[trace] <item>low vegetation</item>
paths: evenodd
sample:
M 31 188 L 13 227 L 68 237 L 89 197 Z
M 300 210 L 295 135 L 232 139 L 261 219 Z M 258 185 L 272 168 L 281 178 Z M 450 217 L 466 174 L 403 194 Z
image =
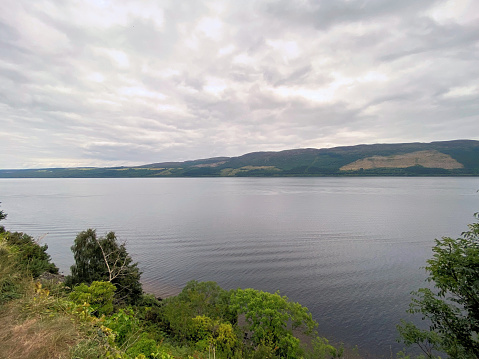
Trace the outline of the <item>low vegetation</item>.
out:
M 224 290 L 214 282 L 189 282 L 177 297 L 160 300 L 141 291 L 140 273 L 128 254 L 124 244 L 119 244 L 113 232 L 98 238 L 94 229 L 79 233 L 72 247 L 75 261 L 71 274 L 64 282 L 46 252 L 47 246 L 38 244 L 32 237 L 22 233 L 7 231 L 0 226 L 0 339 L 0 358 L 199 358 L 343 358 L 343 350 L 332 345 L 324 338 L 319 337 L 315 330 L 317 326 L 308 309 L 277 293 L 268 293 L 251 289 Z
M 269 293 L 252 289 L 225 290 L 213 282 L 190 281 L 177 296 L 161 300 L 142 292 L 137 264 L 133 263 L 124 244 L 119 244 L 113 232 L 98 238 L 94 229 L 79 233 L 72 247 L 75 260 L 71 275 L 64 280 L 50 260 L 46 245 L 41 246 L 32 237 L 22 233 L 7 231 L 0 225 L 0 358 L 112 358 L 135 359 L 158 358 L 166 359 L 177 358 L 266 358 L 358 358 L 358 354 L 345 354 L 342 348 L 331 345 L 327 339 L 318 336 L 316 330 L 317 325 L 308 309 L 278 293 Z M 429 281 L 434 284 L 434 289 L 423 288 L 415 292 L 410 308 L 410 313 L 420 313 L 424 322 L 422 327 L 404 320 L 398 327 L 402 342 L 407 346 L 418 346 L 424 353 L 416 357 L 401 351 L 394 357 L 403 359 L 420 358 L 439 358 L 470 359 L 479 358 L 479 222 L 470 225 L 459 239 L 444 238 L 436 241 L 433 258 L 428 261 Z M 0 210 L 0 220 L 7 216 Z

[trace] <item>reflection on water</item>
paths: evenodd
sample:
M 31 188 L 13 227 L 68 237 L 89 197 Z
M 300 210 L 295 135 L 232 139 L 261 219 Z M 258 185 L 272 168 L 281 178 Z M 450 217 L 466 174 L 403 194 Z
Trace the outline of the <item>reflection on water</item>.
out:
M 3 209 L 9 216 L 5 224 L 8 229 L 19 230 L 38 236 L 48 233 L 44 240 L 55 263 L 66 273 L 73 260 L 69 249 L 77 233 L 88 228 L 96 228 L 100 236 L 113 229 L 119 238 L 127 241 L 128 250 L 140 264 L 145 289 L 161 296 L 174 295 L 190 279 L 216 281 L 224 288 L 250 287 L 273 292 L 277 290 L 309 308 L 320 325 L 320 332 L 326 336 L 386 356 L 402 347 L 395 342 L 397 336 L 395 326 L 404 315 L 412 290 L 424 285 L 425 273 L 421 268 L 430 256 L 435 237 L 459 235 L 473 219 L 472 215 L 478 208 L 478 178 L 268 178 L 150 179 L 0 179 L 0 199 Z

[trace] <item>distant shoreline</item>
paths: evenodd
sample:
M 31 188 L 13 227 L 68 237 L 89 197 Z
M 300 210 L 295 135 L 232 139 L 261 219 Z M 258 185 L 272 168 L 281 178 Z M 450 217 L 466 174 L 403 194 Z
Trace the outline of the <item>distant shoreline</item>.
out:
M 138 166 L 54 168 L 16 169 L 0 169 L 0 178 L 135 178 L 146 177 L 150 178 L 227 177 L 364 177 L 379 176 L 408 177 L 422 177 L 479 176 L 479 141 L 471 140 L 454 140 L 426 143 L 373 144 L 318 149 L 312 148 L 293 149 L 275 152 L 254 152 L 236 157 L 218 157 L 177 162 L 161 162 Z

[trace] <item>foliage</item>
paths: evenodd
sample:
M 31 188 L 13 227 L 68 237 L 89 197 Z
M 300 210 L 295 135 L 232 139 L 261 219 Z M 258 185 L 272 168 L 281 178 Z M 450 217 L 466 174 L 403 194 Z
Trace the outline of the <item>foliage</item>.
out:
M 0 221 L 6 219 L 7 215 L 3 210 L 0 210 Z
M 461 238 L 455 239 L 444 237 L 440 240 L 436 240 L 433 258 L 427 261 L 426 269 L 429 273 L 428 281 L 434 282 L 434 290 L 427 288 L 422 288 L 413 293 L 414 297 L 410 305 L 409 313 L 420 313 L 423 320 L 427 319 L 429 329 L 425 330 L 420 329 L 411 323 L 403 322 L 398 328 L 403 342 L 407 345 L 418 344 L 427 357 L 433 357 L 433 350 L 438 350 L 446 353 L 452 358 L 479 358 L 479 223 L 473 223 L 468 226 L 470 230 L 463 233 Z M 479 213 L 474 216 L 479 220 Z
M 148 338 L 148 337 L 144 332 L 137 341 L 130 347 L 125 351 L 131 358 L 136 358 L 142 355 L 146 358 L 152 357 L 154 353 L 158 352 L 158 346 L 156 341 L 152 339 Z
M 18 262 L 18 255 L 21 249 L 21 244 L 10 245 L 6 240 L 7 233 L 0 234 L 0 282 L 2 290 L 0 292 L 0 304 L 4 304 L 8 301 L 7 305 L 0 305 L 0 356 L 4 358 L 64 358 L 68 357 L 77 358 L 85 358 L 102 357 L 102 351 L 97 339 L 91 356 L 82 351 L 78 356 L 69 355 L 72 347 L 76 348 L 76 343 L 83 342 L 85 332 L 79 330 L 77 311 L 74 304 L 61 296 L 64 292 L 55 290 L 51 291 L 42 285 L 40 281 L 33 281 L 31 274 Z M 81 327 L 91 329 L 91 322 L 85 322 Z M 72 352 L 78 352 L 74 348 Z M 7 281 L 9 285 L 4 285 Z
M 24 277 L 19 269 L 19 265 L 13 253 L 11 248 L 6 241 L 6 233 L 0 233 L 0 305 L 13 299 L 20 298 L 24 291 Z
M 106 314 L 110 314 L 113 310 L 113 298 L 116 288 L 114 285 L 108 282 L 103 282 L 95 281 L 89 286 L 83 283 L 78 286 L 76 286 L 69 296 L 71 300 L 77 304 L 88 303 L 92 306 L 93 310 L 99 315 Z
M 401 324 L 397 326 L 400 335 L 403 342 L 406 346 L 410 346 L 416 344 L 421 350 L 429 358 L 435 358 L 433 350 L 437 350 L 440 346 L 440 338 L 438 334 L 434 331 L 427 330 L 421 329 L 412 323 L 407 321 L 401 320 Z M 402 355 L 407 358 L 409 357 L 404 353 L 401 352 L 397 355 Z
M 229 307 L 229 293 L 221 288 L 216 282 L 204 282 L 190 281 L 176 297 L 166 299 L 161 309 L 161 325 L 180 342 L 184 342 L 192 339 L 196 337 L 196 328 L 192 318 L 200 316 L 205 316 L 214 320 L 219 320 L 223 322 L 235 322 L 236 317 Z
M 231 300 L 231 308 L 239 315 L 245 315 L 246 323 L 245 331 L 252 333 L 252 345 L 257 346 L 265 343 L 273 348 L 277 348 L 278 355 L 290 358 L 294 358 L 299 357 L 301 353 L 299 339 L 293 335 L 293 330 L 300 330 L 306 334 L 311 335 L 317 325 L 308 309 L 295 302 L 290 302 L 286 296 L 282 296 L 277 292 L 273 294 L 252 289 L 238 289 L 232 293 Z
M 175 297 L 164 300 L 157 317 L 159 326 L 179 342 L 184 344 L 193 343 L 199 351 L 213 350 L 219 357 L 266 358 L 286 357 L 291 358 L 323 358 L 340 357 L 343 350 L 334 348 L 326 339 L 317 337 L 315 330 L 317 325 L 308 309 L 277 293 L 273 294 L 252 289 L 239 289 L 232 291 L 226 291 L 213 282 L 203 282 L 191 281 L 184 288 L 180 294 Z M 304 349 L 297 335 L 301 333 L 306 334 L 313 341 L 312 349 Z M 245 325 L 239 324 L 245 321 Z
M 188 304 L 189 307 L 194 316 L 201 315 L 206 315 L 212 318 L 219 318 L 234 322 L 234 313 L 229 310 L 229 304 L 230 294 L 219 286 L 216 282 L 209 281 L 205 282 L 198 282 L 194 280 L 188 282 L 181 292 L 177 295 L 177 300 Z
M 20 298 L 25 291 L 25 282 L 27 282 L 25 276 L 26 268 L 28 264 L 20 258 L 24 246 L 18 244 L 14 246 L 10 243 L 12 233 L 5 231 L 4 227 L 0 225 L 0 305 L 11 300 Z M 5 219 L 7 215 L 2 211 L 0 211 L 0 220 Z
M 180 343 L 184 343 L 193 338 L 194 336 L 194 329 L 192 320 L 191 309 L 187 303 L 176 300 L 173 298 L 170 300 L 165 300 L 164 306 L 161 307 L 161 311 L 157 317 L 158 323 L 164 330 L 166 333 Z
M 104 327 L 110 329 L 114 335 L 115 341 L 118 345 L 123 346 L 128 346 L 128 342 L 129 342 L 132 335 L 137 335 L 140 330 L 140 322 L 131 308 L 120 309 L 120 310 L 112 315 L 105 318 L 104 323 Z
M 20 324 L 10 323 L 3 332 L 0 325 L 0 338 L 8 338 L 9 350 L 13 350 L 18 328 L 33 327 L 26 338 L 41 336 L 42 349 L 52 357 L 93 358 L 194 358 L 203 359 L 214 357 L 220 359 L 233 358 L 325 358 L 338 357 L 338 351 L 323 338 L 315 338 L 310 352 L 301 349 L 299 340 L 296 336 L 300 331 L 312 334 L 316 325 L 307 309 L 279 295 L 256 291 L 252 289 L 227 291 L 214 282 L 189 282 L 178 296 L 160 301 L 150 295 L 141 294 L 133 306 L 113 307 L 116 286 L 115 281 L 122 277 L 123 271 L 115 271 L 115 264 L 120 263 L 123 269 L 132 264 L 124 246 L 117 245 L 114 234 L 107 235 L 110 242 L 97 239 L 95 231 L 90 230 L 78 234 L 74 248 L 79 256 L 75 266 L 77 274 L 89 275 L 90 283 L 79 283 L 69 293 L 62 284 L 44 286 L 38 281 L 33 283 L 31 272 L 18 263 L 25 246 L 38 245 L 31 238 L 22 234 L 0 233 L 0 299 L 4 302 L 9 301 L 9 306 L 0 306 L 0 319 L 5 308 L 17 308 L 16 318 Z M 48 328 L 61 328 L 68 327 L 68 332 L 56 334 Z M 238 314 L 246 319 L 246 327 L 239 328 Z M 61 347 L 61 354 L 51 354 L 49 347 Z M 253 338 L 243 341 L 245 331 Z M 104 281 L 94 279 L 99 273 L 103 275 Z M 22 357 L 23 349 L 15 351 L 17 357 Z M 62 344 L 54 338 L 63 338 Z
M 50 262 L 51 258 L 46 252 L 48 248 L 47 244 L 41 246 L 29 235 L 19 232 L 5 232 L 4 237 L 6 241 L 11 246 L 12 255 L 14 255 L 18 264 L 22 269 L 27 271 L 35 278 L 45 272 L 58 273 L 58 269 L 54 264 Z
M 313 347 L 311 351 L 306 353 L 305 357 L 313 359 L 323 359 L 332 357 L 333 358 L 340 358 L 343 356 L 344 350 L 342 346 L 337 348 L 330 344 L 329 341 L 325 338 L 320 337 L 316 337 L 312 342 L 312 347 Z
M 3 210 L 0 210 L 0 221 L 6 219 L 7 215 Z M 5 228 L 4 226 L 0 226 L 0 234 L 3 233 L 5 233 Z
M 233 353 L 239 342 L 238 338 L 231 323 L 226 323 L 219 320 L 214 320 L 206 316 L 198 316 L 192 319 L 194 331 L 194 336 L 197 343 L 207 348 L 211 346 L 228 355 L 229 356 Z
M 91 228 L 78 234 L 75 240 L 74 244 L 71 248 L 74 255 L 75 263 L 71 268 L 71 276 L 67 279 L 67 283 L 72 286 L 82 283 L 90 284 L 94 281 L 108 281 L 115 285 L 117 289 L 115 296 L 116 300 L 128 303 L 134 303 L 142 297 L 142 287 L 140 281 L 140 273 L 137 263 L 132 263 L 132 259 L 127 252 L 125 244 L 118 244 L 117 239 L 114 232 L 110 232 L 104 237 L 97 238 L 96 231 Z

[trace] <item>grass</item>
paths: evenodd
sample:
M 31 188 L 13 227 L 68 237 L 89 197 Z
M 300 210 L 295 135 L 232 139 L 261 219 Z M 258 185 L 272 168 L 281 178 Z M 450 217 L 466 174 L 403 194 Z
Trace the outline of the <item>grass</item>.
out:
M 97 329 L 94 324 L 80 318 L 75 312 L 71 302 L 64 298 L 50 295 L 50 290 L 39 286 L 38 282 L 30 280 L 27 286 L 23 286 L 24 291 L 20 299 L 15 299 L 0 307 L 0 344 L 1 342 L 0 359 L 15 358 L 29 359 L 72 358 L 95 358 L 106 357 L 105 353 L 109 349 L 105 341 L 98 337 Z
M 90 323 L 79 320 L 66 300 L 60 296 L 53 296 L 49 293 L 58 294 L 59 286 L 51 283 L 46 287 L 33 279 L 31 275 L 19 262 L 19 253 L 16 247 L 8 244 L 6 238 L 6 233 L 0 233 L 0 359 L 20 358 L 24 359 L 79 358 L 99 358 L 105 352 L 98 342 L 91 340 L 89 333 L 93 331 L 93 327 Z M 96 344 L 91 346 L 93 355 L 86 355 L 85 344 L 90 342 Z M 80 354 L 75 356 L 74 352 Z
M 0 328 L 0 342 L 2 342 L 2 353 L 0 353 L 0 358 L 16 358 L 31 359 L 36 358 L 40 359 L 55 358 L 69 358 L 71 348 L 81 340 L 81 336 L 67 316 L 63 316 L 43 317 L 37 314 L 30 315 L 26 317 L 22 316 L 20 303 L 12 303 L 6 310 L 2 310 L 0 317 L 0 321 L 5 324 Z

